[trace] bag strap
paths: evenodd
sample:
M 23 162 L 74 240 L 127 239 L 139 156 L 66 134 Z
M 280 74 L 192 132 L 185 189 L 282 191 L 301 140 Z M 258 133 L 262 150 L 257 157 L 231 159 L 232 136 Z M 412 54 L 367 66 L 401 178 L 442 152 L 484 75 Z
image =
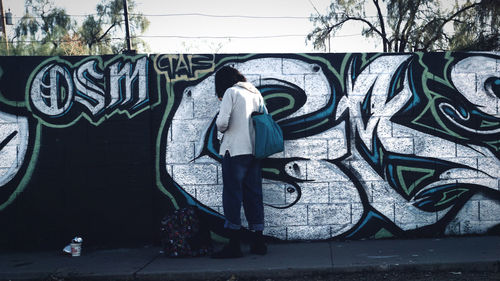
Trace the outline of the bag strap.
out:
M 262 102 L 263 102 L 263 98 L 261 99 L 259 99 L 259 112 L 267 114 L 268 113 L 266 108 L 264 106 Z

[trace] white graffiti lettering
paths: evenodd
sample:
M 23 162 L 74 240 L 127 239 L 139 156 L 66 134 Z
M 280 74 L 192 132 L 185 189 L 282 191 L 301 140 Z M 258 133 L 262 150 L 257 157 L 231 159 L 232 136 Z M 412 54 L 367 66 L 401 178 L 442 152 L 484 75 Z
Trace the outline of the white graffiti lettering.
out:
M 147 61 L 145 57 L 136 63 L 136 66 L 132 74 L 132 68 L 131 63 L 127 63 L 119 70 L 120 63 L 116 63 L 110 66 L 110 89 L 111 103 L 108 107 L 113 107 L 119 103 L 122 96 L 122 79 L 125 79 L 125 99 L 121 103 L 122 105 L 130 102 L 133 98 L 132 93 L 132 89 L 134 81 L 138 80 L 139 86 L 138 91 L 138 101 L 133 105 L 135 106 L 139 105 L 145 101 L 147 96 L 146 77 L 146 65 Z
M 73 94 L 73 85 L 71 77 L 65 68 L 55 64 L 51 64 L 46 66 L 36 75 L 31 87 L 31 100 L 37 109 L 44 114 L 51 116 L 57 116 L 63 114 L 71 105 Z M 44 83 L 47 79 L 43 79 L 48 76 L 48 84 Z M 67 84 L 64 88 L 61 79 Z M 43 90 L 48 88 L 48 94 Z M 65 97 L 66 101 L 62 101 Z M 62 106 L 61 103 L 65 103 Z
M 78 91 L 78 94 L 75 99 L 78 102 L 84 105 L 95 115 L 101 110 L 105 107 L 105 102 L 104 91 L 96 85 L 90 80 L 86 78 L 86 74 L 90 75 L 91 77 L 99 80 L 103 79 L 103 74 L 99 73 L 94 69 L 95 63 L 94 61 L 89 61 L 81 66 L 74 72 L 73 77 L 76 86 Z M 94 105 L 88 100 L 93 100 L 96 104 Z
M 113 109 L 118 106 L 125 107 L 130 110 L 135 110 L 142 106 L 148 100 L 147 77 L 147 58 L 143 57 L 134 63 L 118 61 L 110 65 L 103 70 L 99 69 L 97 60 L 90 60 L 75 68 L 70 67 L 68 63 L 62 61 L 52 62 L 40 69 L 35 75 L 30 87 L 30 99 L 33 106 L 43 115 L 51 117 L 60 117 L 68 113 L 75 102 L 84 106 L 92 116 L 97 116 L 108 109 Z

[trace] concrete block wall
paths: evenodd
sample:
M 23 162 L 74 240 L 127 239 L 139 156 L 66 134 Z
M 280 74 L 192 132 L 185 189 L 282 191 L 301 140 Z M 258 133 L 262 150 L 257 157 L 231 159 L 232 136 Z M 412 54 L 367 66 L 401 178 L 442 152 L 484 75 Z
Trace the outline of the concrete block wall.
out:
M 450 227 L 437 227 L 460 207 L 466 210 L 481 203 L 498 207 L 497 196 L 499 163 L 495 156 L 498 146 L 488 152 L 462 140 L 451 128 L 461 124 L 440 124 L 434 128 L 423 124 L 420 129 L 405 124 L 411 117 L 398 113 L 416 93 L 410 86 L 409 76 L 401 79 L 402 89 L 389 100 L 388 96 L 395 76 L 403 65 L 414 59 L 413 55 L 390 55 L 373 59 L 354 74 L 355 62 L 351 62 L 351 69 L 346 68 L 342 77 L 333 77 L 345 85 L 337 101 L 337 117 L 347 110 L 350 114 L 349 119 L 335 124 L 325 130 L 286 140 L 284 152 L 272 157 L 280 159 L 302 158 L 288 163 L 283 168 L 287 174 L 305 182 L 298 183 L 301 192 L 300 199 L 294 204 L 297 195 L 296 188 L 285 182 L 264 179 L 264 191 L 267 233 L 282 239 L 323 239 L 345 235 L 366 221 L 367 208 L 407 233 L 429 228 L 442 228 L 442 233 L 457 235 L 487 232 L 488 226 L 481 231 L 467 226 L 480 222 L 478 206 L 473 213 L 460 211 Z M 198 114 L 181 112 L 175 115 L 171 143 L 167 143 L 167 151 L 173 149 L 176 153 L 167 154 L 166 163 L 172 167 L 174 180 L 182 186 L 187 186 L 197 200 L 222 213 L 220 170 L 215 170 L 216 160 L 199 158 L 194 161 L 179 163 L 184 159 L 199 155 L 195 148 L 203 145 L 203 132 L 213 120 L 217 101 L 213 95 L 213 74 L 187 90 L 193 95 L 182 101 L 180 108 L 194 109 Z M 306 103 L 280 122 L 316 113 L 326 106 L 336 89 L 326 73 L 329 67 L 287 56 L 269 58 L 265 57 L 232 63 L 254 84 L 265 90 L 269 83 L 290 83 L 303 90 L 307 97 Z M 498 77 L 496 54 L 491 57 L 476 56 L 467 58 L 446 70 L 442 64 L 439 71 L 429 77 L 430 73 L 424 73 L 421 81 L 447 79 L 449 96 L 441 104 L 451 105 L 455 95 L 461 94 L 494 118 L 498 118 L 498 96 L 484 84 L 489 77 Z M 438 175 L 435 165 L 424 164 L 425 167 L 405 167 L 415 171 L 407 184 L 426 191 L 444 185 L 450 190 L 440 194 L 445 203 L 441 202 L 435 210 L 422 210 L 415 206 L 412 192 L 403 195 L 387 174 L 387 166 L 379 173 L 356 148 L 361 142 L 370 149 L 376 137 L 387 153 L 413 157 L 416 162 L 446 161 L 448 168 Z M 425 114 L 432 105 L 439 110 L 439 105 L 431 98 L 421 111 L 412 115 Z M 184 132 L 191 134 L 192 138 L 176 139 L 176 125 Z M 500 220 L 493 215 L 481 221 L 490 226 L 498 224 Z M 436 114 L 431 116 L 441 123 L 453 118 Z M 419 182 L 433 177 L 433 182 L 426 186 L 418 186 Z M 366 101 L 370 104 L 365 116 L 361 107 Z M 463 134 L 468 134 L 478 128 L 464 128 Z M 498 140 L 498 132 L 490 130 L 494 140 Z M 443 94 L 429 89 L 429 96 Z M 347 176 L 339 165 L 353 173 Z M 180 145 L 190 149 L 177 150 Z M 405 181 L 401 171 L 398 179 Z M 443 70 L 446 77 L 438 77 Z M 482 135 L 478 135 L 470 136 L 471 140 Z M 189 174 L 197 175 L 194 181 Z M 275 207 L 288 206 L 282 210 Z M 456 139 L 449 139 L 451 133 Z M 356 140 L 355 133 L 361 136 Z M 485 192 L 488 196 L 477 194 Z
M 223 222 L 221 161 L 217 151 L 221 134 L 216 132 L 213 122 L 220 106 L 214 90 L 214 73 L 225 64 L 234 66 L 259 88 L 271 113 L 284 131 L 285 150 L 263 161 L 266 235 L 284 240 L 307 240 L 423 237 L 499 233 L 500 189 L 500 54 L 492 52 L 473 53 L 355 54 L 318 54 L 156 55 L 85 57 L 46 57 L 0 58 L 0 117 L 0 221 L 13 231 L 1 235 L 0 240 L 23 244 L 27 234 L 36 229 L 43 233 L 34 246 L 53 244 L 75 232 L 82 233 L 95 245 L 119 246 L 157 240 L 158 222 L 164 214 L 188 205 L 198 206 L 213 233 L 221 234 Z M 118 231 L 120 226 L 127 226 L 125 231 Z

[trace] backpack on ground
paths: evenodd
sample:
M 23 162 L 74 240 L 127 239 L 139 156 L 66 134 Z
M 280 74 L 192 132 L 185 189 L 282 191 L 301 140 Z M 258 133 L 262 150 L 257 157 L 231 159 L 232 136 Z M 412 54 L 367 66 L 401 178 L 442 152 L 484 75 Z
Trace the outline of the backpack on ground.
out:
M 161 240 L 161 244 L 164 254 L 170 257 L 194 257 L 207 255 L 211 253 L 212 249 L 210 235 L 207 227 L 200 221 L 199 210 L 192 206 L 187 207 L 176 210 L 171 214 L 167 215 L 162 219 L 160 228 Z

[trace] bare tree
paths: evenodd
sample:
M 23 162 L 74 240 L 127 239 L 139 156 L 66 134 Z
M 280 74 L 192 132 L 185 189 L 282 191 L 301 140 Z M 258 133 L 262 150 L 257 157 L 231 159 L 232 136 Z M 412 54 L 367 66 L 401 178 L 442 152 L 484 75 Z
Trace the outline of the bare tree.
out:
M 307 40 L 312 42 L 316 49 L 323 48 L 330 35 L 335 35 L 346 23 L 357 22 L 363 26 L 362 36 L 379 38 L 384 52 L 426 51 L 447 50 L 499 50 L 500 46 L 499 36 L 500 8 L 500 0 L 456 0 L 451 7 L 445 7 L 442 1 L 436 0 L 340 0 L 332 2 L 327 13 L 311 15 L 311 19 L 315 27 L 307 36 Z M 367 15 L 366 11 L 369 7 L 375 10 L 375 15 Z

